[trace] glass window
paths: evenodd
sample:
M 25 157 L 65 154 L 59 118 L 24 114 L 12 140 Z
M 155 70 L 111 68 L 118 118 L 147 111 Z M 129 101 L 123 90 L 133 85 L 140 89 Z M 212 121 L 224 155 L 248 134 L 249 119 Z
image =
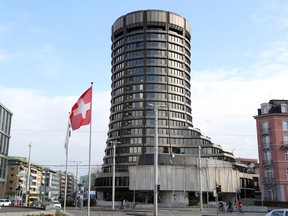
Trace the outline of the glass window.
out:
M 285 160 L 288 161 L 288 151 L 286 149 L 285 154 Z
M 272 216 L 284 216 L 284 211 L 282 210 L 276 210 L 278 211 L 274 211 L 271 215 Z
M 283 143 L 284 145 L 288 145 L 288 135 L 283 135 Z
M 288 112 L 287 105 L 288 104 L 281 104 L 281 112 L 284 113 Z
M 166 51 L 160 50 L 147 50 L 146 53 L 147 56 L 166 56 Z
M 270 136 L 266 135 L 264 136 L 263 137 L 263 144 L 264 148 L 269 148 L 270 146 Z
M 288 120 L 283 120 L 282 123 L 283 130 L 287 131 L 288 129 Z

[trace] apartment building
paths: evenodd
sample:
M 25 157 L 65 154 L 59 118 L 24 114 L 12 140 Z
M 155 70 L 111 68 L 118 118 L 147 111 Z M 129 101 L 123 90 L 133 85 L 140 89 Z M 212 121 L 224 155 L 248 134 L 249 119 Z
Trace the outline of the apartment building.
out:
M 274 99 L 261 104 L 261 108 L 258 109 L 258 115 L 254 116 L 256 123 L 257 129 L 258 149 L 260 169 L 260 178 L 262 197 L 264 200 L 283 201 L 288 201 L 288 100 L 282 100 Z
M 30 168 L 30 172 L 29 189 L 27 190 L 27 183 L 28 163 L 27 158 L 23 157 L 9 157 L 8 160 L 8 169 L 7 180 L 6 191 L 5 196 L 9 198 L 10 199 L 15 199 L 20 200 L 27 195 L 27 191 L 30 197 L 34 199 L 39 198 L 41 194 L 40 193 L 40 188 L 42 181 L 43 176 L 42 175 L 42 167 L 36 164 L 31 163 Z M 18 188 L 18 190 L 15 189 Z
M 75 177 L 73 173 L 67 173 L 67 190 L 66 192 L 67 198 L 74 198 L 75 196 Z M 59 179 L 59 197 L 60 199 L 64 199 L 65 195 L 65 180 L 66 172 L 64 172 L 58 171 Z

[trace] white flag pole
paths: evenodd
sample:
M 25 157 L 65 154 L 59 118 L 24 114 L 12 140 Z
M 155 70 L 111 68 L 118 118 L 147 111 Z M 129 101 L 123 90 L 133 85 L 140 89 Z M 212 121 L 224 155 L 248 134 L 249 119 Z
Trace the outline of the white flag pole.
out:
M 64 212 L 66 212 L 66 205 L 67 199 L 66 201 L 67 193 L 67 179 L 68 173 L 67 175 L 68 159 L 68 155 L 69 145 L 70 129 L 70 120 L 69 118 L 70 114 L 69 112 L 68 119 L 68 125 L 66 134 L 65 145 L 66 155 L 65 172 L 65 184 L 64 201 Z
M 90 112 L 90 126 L 89 143 L 89 158 L 88 175 L 88 197 L 87 210 L 88 208 L 87 212 L 87 216 L 90 216 L 90 196 L 91 180 L 91 139 L 92 123 L 92 105 L 93 89 L 93 82 L 91 82 L 91 95 Z

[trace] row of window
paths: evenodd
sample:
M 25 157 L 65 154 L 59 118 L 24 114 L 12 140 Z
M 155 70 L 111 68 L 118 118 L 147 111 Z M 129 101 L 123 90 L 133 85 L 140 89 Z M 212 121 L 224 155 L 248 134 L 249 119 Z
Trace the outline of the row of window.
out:
M 188 122 L 176 120 L 164 120 L 162 119 L 158 120 L 158 125 L 161 126 L 179 127 L 183 127 L 192 126 L 192 117 L 188 115 L 186 116 L 191 119 L 184 119 L 182 120 L 187 120 Z M 135 120 L 128 120 L 111 123 L 110 124 L 109 126 L 110 130 L 124 127 L 139 126 L 143 126 L 144 123 L 142 119 L 137 119 Z M 151 126 L 155 125 L 155 120 L 153 119 L 146 119 L 146 126 Z M 191 123 L 188 123 L 189 122 Z
M 141 59 L 136 59 L 128 61 L 126 61 L 126 66 L 130 67 L 135 66 L 144 65 L 146 62 L 146 65 L 166 65 L 168 60 L 159 58 L 158 59 L 154 58 L 149 58 L 143 59 L 145 58 L 139 58 Z M 169 58 L 168 62 L 168 66 L 178 67 L 179 68 L 184 68 L 183 63 L 177 61 L 171 60 Z M 120 64 L 120 68 L 122 68 L 124 67 L 124 63 L 120 63 L 118 66 L 117 64 L 114 68 L 116 69 L 114 71 L 118 70 L 119 67 L 118 67 Z M 188 61 L 187 64 L 190 64 L 190 61 Z
M 264 153 L 264 162 L 263 160 L 264 165 L 272 165 L 272 155 L 270 150 L 265 150 Z M 288 161 L 288 150 L 285 150 L 284 153 L 284 160 L 287 161 Z M 282 156 L 278 155 L 277 160 L 280 160 L 281 162 L 281 157 Z
M 112 184 L 112 178 L 96 178 L 95 183 L 95 185 L 100 186 L 110 186 L 111 188 Z M 127 177 L 115 177 L 115 186 L 127 186 L 128 188 L 129 184 L 129 178 Z M 112 172 L 112 170 L 108 170 L 104 169 L 103 172 Z
M 158 105 L 163 105 L 169 107 L 169 109 L 181 110 L 186 112 L 191 113 L 191 108 L 185 105 L 177 103 L 171 102 L 165 103 L 167 102 L 159 102 Z M 128 102 L 124 104 L 124 108 L 126 109 L 131 108 L 139 108 L 143 109 L 144 107 L 144 105 L 142 101 L 138 102 Z M 111 109 L 112 112 L 115 113 L 113 112 L 123 111 L 123 104 L 118 105 L 114 106 Z M 145 103 L 145 107 L 149 107 L 150 101 L 146 101 Z M 161 113 L 161 111 L 158 112 Z
M 267 132 L 268 134 L 269 130 L 269 122 L 267 121 L 263 121 L 262 123 L 261 130 L 262 128 L 262 132 Z M 282 130 L 287 131 L 288 131 L 288 120 L 282 120 Z
M 270 136 L 268 135 L 264 135 L 263 137 L 262 135 L 263 148 L 269 148 L 271 147 Z M 288 145 L 288 135 L 283 135 L 283 137 L 282 135 L 283 139 L 281 143 L 281 144 Z
M 185 119 L 192 120 L 190 115 L 185 114 L 183 113 L 171 111 L 160 111 L 159 113 L 159 117 L 168 117 L 168 113 L 169 115 L 169 117 L 181 119 Z M 144 118 L 143 111 L 127 111 L 129 112 L 125 112 L 125 117 L 139 117 Z M 112 115 L 110 118 L 111 121 L 120 120 L 122 120 L 122 113 L 119 113 Z M 135 120 L 125 120 L 122 122 L 130 122 L 128 123 L 124 123 L 124 126 L 131 125 L 131 124 L 136 126 L 136 122 L 134 125 L 133 121 Z M 153 116 L 154 116 L 154 111 L 150 110 L 146 110 L 146 117 Z
M 172 100 L 174 101 L 181 102 L 186 104 L 190 106 L 191 104 L 191 100 L 185 97 L 174 94 L 168 94 L 168 98 L 166 93 L 145 93 L 145 99 L 150 99 L 155 100 L 153 99 L 163 100 L 167 100 L 167 97 L 169 101 L 168 105 Z M 116 112 L 121 111 L 124 109 L 122 108 L 127 109 L 144 108 L 143 103 L 142 101 L 134 102 L 128 102 L 127 100 L 127 102 L 123 104 L 119 104 L 112 107 L 111 110 L 112 112 Z M 143 94 L 141 93 L 137 93 L 139 94 L 133 94 L 133 97 L 132 95 L 131 100 L 134 99 L 143 99 Z M 147 106 L 149 106 L 149 102 L 146 101 Z
M 139 42 L 128 44 L 127 43 L 126 48 L 127 52 L 129 50 L 140 49 L 157 47 L 158 49 L 160 48 L 165 49 L 167 48 L 167 44 L 166 42 L 154 41 L 148 41 L 145 43 L 146 42 Z M 185 51 L 186 56 L 190 56 L 190 51 L 187 49 L 182 48 L 184 47 L 176 44 L 170 43 L 168 43 L 168 49 L 171 50 L 175 50 L 175 51 L 183 53 L 184 49 Z M 113 51 L 113 57 L 114 57 L 124 52 L 124 46 L 118 48 Z M 146 43 L 146 47 L 145 46 Z
M 199 150 L 198 146 L 196 147 L 159 147 L 158 150 L 159 153 L 169 153 L 182 154 L 193 155 L 197 155 L 199 154 Z M 146 153 L 154 153 L 155 149 L 154 147 L 117 147 L 116 150 L 116 155 L 121 154 L 127 154 L 131 153 L 135 154 Z M 138 157 L 139 156 L 118 156 L 115 158 L 117 162 L 121 163 L 130 162 L 136 162 Z M 201 148 L 201 154 L 205 155 L 210 154 L 219 154 L 220 150 L 216 148 L 213 148 L 209 147 L 207 148 Z M 110 157 L 105 158 L 105 164 L 111 164 L 113 163 L 113 159 L 112 157 L 113 153 L 113 149 L 110 149 L 106 151 L 106 156 L 112 156 Z
M 141 128 L 130 128 L 118 130 L 114 130 L 114 131 L 109 133 L 109 137 L 117 137 L 123 135 L 137 135 L 135 136 L 146 134 L 151 134 L 149 135 L 155 134 L 155 128 L 145 128 L 139 127 Z M 189 130 L 185 129 L 180 129 L 162 128 L 158 128 L 158 134 L 161 135 L 181 136 L 193 137 L 197 137 L 201 135 L 198 131 Z
M 167 75 L 167 69 L 164 67 L 146 67 L 146 73 L 161 74 Z M 184 77 L 183 74 L 185 75 L 185 79 L 190 80 L 190 75 L 186 73 L 183 72 L 183 71 L 171 68 L 168 68 L 168 75 L 171 75 L 180 77 Z M 127 75 L 144 74 L 144 70 L 145 71 L 143 67 L 138 67 L 136 68 L 132 68 L 125 70 L 127 71 Z M 115 80 L 125 76 L 125 74 L 124 70 L 118 72 L 113 75 L 113 80 Z
M 146 79 L 145 82 L 157 82 L 157 84 L 160 82 L 165 83 L 166 86 L 167 84 L 167 79 L 168 81 L 168 85 L 174 84 L 179 85 L 183 85 L 188 88 L 190 87 L 190 83 L 188 81 L 174 77 L 168 76 L 149 75 L 145 76 L 135 76 L 127 77 L 126 80 L 126 84 L 143 83 L 144 81 L 144 79 Z M 125 84 L 125 79 L 119 79 L 111 85 L 113 86 L 111 87 L 116 88 Z M 132 90 L 130 86 L 126 88 L 128 89 L 126 90 Z M 112 94 L 113 96 L 113 91 Z
M 8 135 L 10 134 L 10 130 L 11 120 L 12 117 L 10 113 L 0 105 L 0 131 Z
M 167 34 L 157 33 L 147 33 L 146 36 L 147 39 L 153 39 L 166 40 L 167 38 Z M 126 41 L 129 42 L 137 40 L 144 40 L 144 34 L 134 34 L 136 35 L 131 35 L 126 37 Z M 168 35 L 168 40 L 171 41 L 181 44 L 183 44 L 183 39 L 179 37 L 177 37 L 173 35 Z M 121 39 L 113 42 L 113 48 L 115 48 L 124 44 L 124 38 Z M 185 45 L 188 45 L 186 44 L 190 45 L 189 43 L 185 41 Z M 187 46 L 189 47 L 191 46 Z

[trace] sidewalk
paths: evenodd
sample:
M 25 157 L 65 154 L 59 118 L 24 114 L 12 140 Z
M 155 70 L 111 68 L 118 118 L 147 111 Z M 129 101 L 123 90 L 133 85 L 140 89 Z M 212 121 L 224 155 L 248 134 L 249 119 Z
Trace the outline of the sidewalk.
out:
M 151 216 L 155 215 L 153 209 L 140 209 L 121 211 L 118 209 L 114 211 L 110 209 L 98 208 L 91 208 L 90 211 L 90 216 L 124 216 L 128 215 L 145 216 Z M 163 210 L 162 208 L 158 210 L 158 216 L 192 216 L 190 215 L 197 216 L 216 216 L 216 209 L 205 209 L 201 212 L 199 208 L 188 208 L 164 209 Z M 71 216 L 87 216 L 87 209 L 77 210 L 79 209 L 69 209 L 65 211 Z M 250 216 L 265 216 L 266 213 L 255 213 L 247 212 L 243 215 Z M 235 213 L 231 213 L 233 214 L 228 214 L 231 216 L 238 215 Z M 219 216 L 223 216 L 226 214 L 219 214 Z

